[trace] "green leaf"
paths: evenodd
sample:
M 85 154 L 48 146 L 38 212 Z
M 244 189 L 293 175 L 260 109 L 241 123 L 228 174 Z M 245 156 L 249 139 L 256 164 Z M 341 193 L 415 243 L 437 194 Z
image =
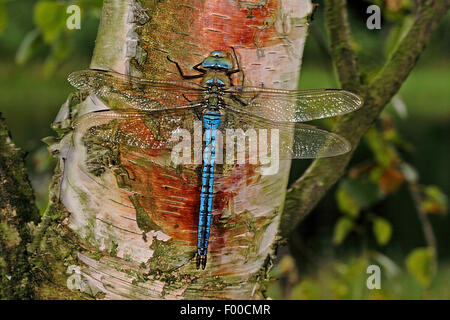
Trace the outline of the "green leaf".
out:
M 41 36 L 41 33 L 39 29 L 36 29 L 29 32 L 23 39 L 16 53 L 15 62 L 20 65 L 24 64 L 39 51 L 43 44 Z
M 389 241 L 391 237 L 392 233 L 392 227 L 389 221 L 383 218 L 379 217 L 375 217 L 373 221 L 373 232 L 377 241 L 378 244 L 382 246 L 387 244 Z
M 370 128 L 367 132 L 364 137 L 370 148 L 374 154 L 376 160 L 379 165 L 383 167 L 388 167 L 396 156 L 396 155 L 392 147 L 385 143 L 382 136 L 379 131 L 375 128 Z
M 339 210 L 345 214 L 346 214 L 352 217 L 357 217 L 359 213 L 360 209 L 359 205 L 356 202 L 348 193 L 344 188 L 338 188 L 337 192 L 336 193 L 336 198 Z
M 425 196 L 424 200 L 421 205 L 423 211 L 427 213 L 442 214 L 446 214 L 448 210 L 448 203 L 447 196 L 436 186 L 431 185 L 424 188 L 424 192 Z
M 54 41 L 60 34 L 64 30 L 67 17 L 66 8 L 63 4 L 51 1 L 40 1 L 35 5 L 34 12 L 34 20 L 37 26 L 39 27 L 43 34 L 45 42 L 50 43 Z
M 424 287 L 428 287 L 431 283 L 436 271 L 435 258 L 435 253 L 433 248 L 424 247 L 422 248 L 416 248 L 410 253 L 406 259 L 406 265 L 408 270 L 419 283 Z
M 352 219 L 345 217 L 341 217 L 336 224 L 334 229 L 333 242 L 333 243 L 337 245 L 341 244 L 346 237 L 350 232 L 352 229 L 354 225 L 354 221 Z
M 357 179 L 345 179 L 340 183 L 339 188 L 345 189 L 345 191 L 353 200 L 360 208 L 366 208 L 380 200 L 383 196 L 381 191 L 377 184 L 370 180 L 365 178 L 359 178 Z

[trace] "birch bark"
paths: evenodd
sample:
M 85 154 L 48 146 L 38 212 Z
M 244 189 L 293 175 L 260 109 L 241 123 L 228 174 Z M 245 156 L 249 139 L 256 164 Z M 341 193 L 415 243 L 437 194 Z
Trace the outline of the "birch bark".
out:
M 51 147 L 59 157 L 60 172 L 53 187 L 55 204 L 60 204 L 65 216 L 59 218 L 62 228 L 75 239 L 69 262 L 65 260 L 68 288 L 88 295 L 110 299 L 240 299 L 263 298 L 264 283 L 277 240 L 277 236 L 291 161 L 281 161 L 278 173 L 270 176 L 262 176 L 259 168 L 248 166 L 235 166 L 215 183 L 216 196 L 207 270 L 196 270 L 193 260 L 196 249 L 196 227 L 200 183 L 197 167 L 176 168 L 169 165 L 164 155 L 150 155 L 146 160 L 126 150 L 120 150 L 114 165 L 104 163 L 99 172 L 91 174 L 89 164 L 98 160 L 98 152 L 105 156 L 105 150 L 93 147 L 87 138 L 100 123 L 81 123 L 75 131 L 71 130 L 73 123 L 82 115 L 100 109 L 115 109 L 114 98 L 105 101 L 95 95 L 82 92 L 73 96 L 63 105 L 54 125 L 61 134 L 61 141 Z M 245 76 L 245 84 L 287 89 L 296 89 L 298 83 L 301 59 L 307 31 L 307 21 L 312 9 L 310 1 L 303 0 L 255 1 L 162 1 L 106 0 L 104 6 L 95 48 L 90 68 L 110 71 L 142 78 L 179 79 L 176 68 L 166 59 L 168 55 L 187 71 L 214 50 L 230 51 L 231 46 L 235 48 Z M 158 128 L 148 126 L 140 127 L 140 135 L 151 134 Z

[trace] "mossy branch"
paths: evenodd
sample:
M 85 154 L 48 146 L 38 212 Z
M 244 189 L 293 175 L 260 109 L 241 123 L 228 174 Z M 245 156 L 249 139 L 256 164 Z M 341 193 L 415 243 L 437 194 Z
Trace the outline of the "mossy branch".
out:
M 34 292 L 33 283 L 30 278 L 30 266 L 28 262 L 28 258 L 26 246 L 31 240 L 30 232 L 27 227 L 27 223 L 33 221 L 37 221 L 39 216 L 37 208 L 35 205 L 34 196 L 25 168 L 23 159 L 25 155 L 12 141 L 4 120 L 0 115 L 0 299 L 18 299 L 31 298 Z
M 328 0 L 326 3 L 326 16 L 327 26 L 331 41 L 331 56 L 333 57 L 333 61 L 337 70 L 340 82 L 346 90 L 353 91 L 351 92 L 361 91 L 361 86 L 362 84 L 355 51 L 354 52 L 355 41 L 352 37 L 348 17 L 345 0 Z M 335 58 L 339 56 L 339 60 Z
M 398 91 L 414 66 L 429 40 L 432 34 L 450 7 L 450 0 L 424 1 L 417 10 L 414 23 L 406 35 L 400 42 L 396 49 L 374 79 L 367 84 L 362 82 L 356 60 L 356 54 L 352 47 L 352 39 L 344 0 L 329 0 L 325 2 L 326 8 L 326 21 L 331 40 L 331 53 L 343 88 L 353 91 L 364 98 L 364 105 L 360 110 L 340 118 L 337 123 L 334 131 L 345 137 L 351 142 L 355 149 L 363 135 L 377 118 L 385 106 Z M 314 207 L 339 178 L 344 174 L 346 166 L 351 158 L 352 152 L 342 156 L 331 158 L 315 160 L 298 180 L 291 187 L 287 192 L 286 201 L 281 223 L 281 235 L 286 238 L 308 213 L 312 211 Z

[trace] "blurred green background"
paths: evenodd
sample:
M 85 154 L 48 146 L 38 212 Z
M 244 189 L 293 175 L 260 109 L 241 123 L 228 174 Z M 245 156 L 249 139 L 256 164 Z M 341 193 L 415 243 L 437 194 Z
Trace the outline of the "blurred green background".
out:
M 365 208 L 352 220 L 356 223 L 340 242 L 336 240 L 337 226 L 343 210 L 338 185 L 328 194 L 293 234 L 288 246 L 281 248 L 274 268 L 271 272 L 273 280 L 268 283 L 268 295 L 275 299 L 356 299 L 427 298 L 450 299 L 450 220 L 446 213 L 446 197 L 450 190 L 450 80 L 450 14 L 446 18 L 434 34 L 425 52 L 396 97 L 396 103 L 389 105 L 382 115 L 395 130 L 395 137 L 401 137 L 403 147 L 398 148 L 401 158 L 417 171 L 421 185 L 435 186 L 440 210 L 426 214 L 432 225 L 437 241 L 438 270 L 418 253 L 412 257 L 411 252 L 426 245 L 421 224 L 407 184 L 403 183 L 395 190 Z M 83 9 L 81 30 L 63 31 L 51 40 L 45 40 L 45 28 L 38 21 L 46 18 L 37 16 L 36 8 L 42 1 L 23 0 L 19 1 L 0 0 L 0 111 L 5 118 L 16 144 L 27 152 L 27 166 L 40 209 L 45 210 L 48 186 L 54 164 L 41 139 L 54 134 L 49 126 L 69 93 L 74 91 L 65 79 L 70 72 L 88 67 L 94 44 L 99 20 L 101 1 L 79 1 Z M 382 64 L 402 30 L 411 20 L 412 1 L 350 1 L 349 12 L 360 63 L 365 74 L 369 79 Z M 321 0 L 314 16 L 304 54 L 299 88 L 339 87 L 327 49 L 328 42 L 323 16 L 324 6 Z M 366 7 L 373 2 L 383 7 L 382 30 L 367 30 L 366 25 Z M 382 269 L 382 290 L 369 290 L 366 286 L 366 267 L 371 264 L 379 264 Z M 370 139 L 361 143 L 352 161 L 350 168 L 374 159 Z M 298 178 L 310 161 L 294 161 L 290 180 Z M 373 217 L 379 218 L 381 233 L 373 232 Z

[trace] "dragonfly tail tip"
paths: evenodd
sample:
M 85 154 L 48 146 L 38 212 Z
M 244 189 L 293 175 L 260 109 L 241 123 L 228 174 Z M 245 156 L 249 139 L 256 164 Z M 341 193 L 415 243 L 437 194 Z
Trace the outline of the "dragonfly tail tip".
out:
M 207 259 L 206 255 L 197 255 L 196 264 L 196 268 L 199 269 L 200 269 L 200 265 L 202 268 L 202 270 L 204 270 L 206 266 L 206 263 Z
M 206 255 L 201 258 L 203 258 L 202 261 L 202 270 L 204 270 L 206 266 L 207 256 Z

